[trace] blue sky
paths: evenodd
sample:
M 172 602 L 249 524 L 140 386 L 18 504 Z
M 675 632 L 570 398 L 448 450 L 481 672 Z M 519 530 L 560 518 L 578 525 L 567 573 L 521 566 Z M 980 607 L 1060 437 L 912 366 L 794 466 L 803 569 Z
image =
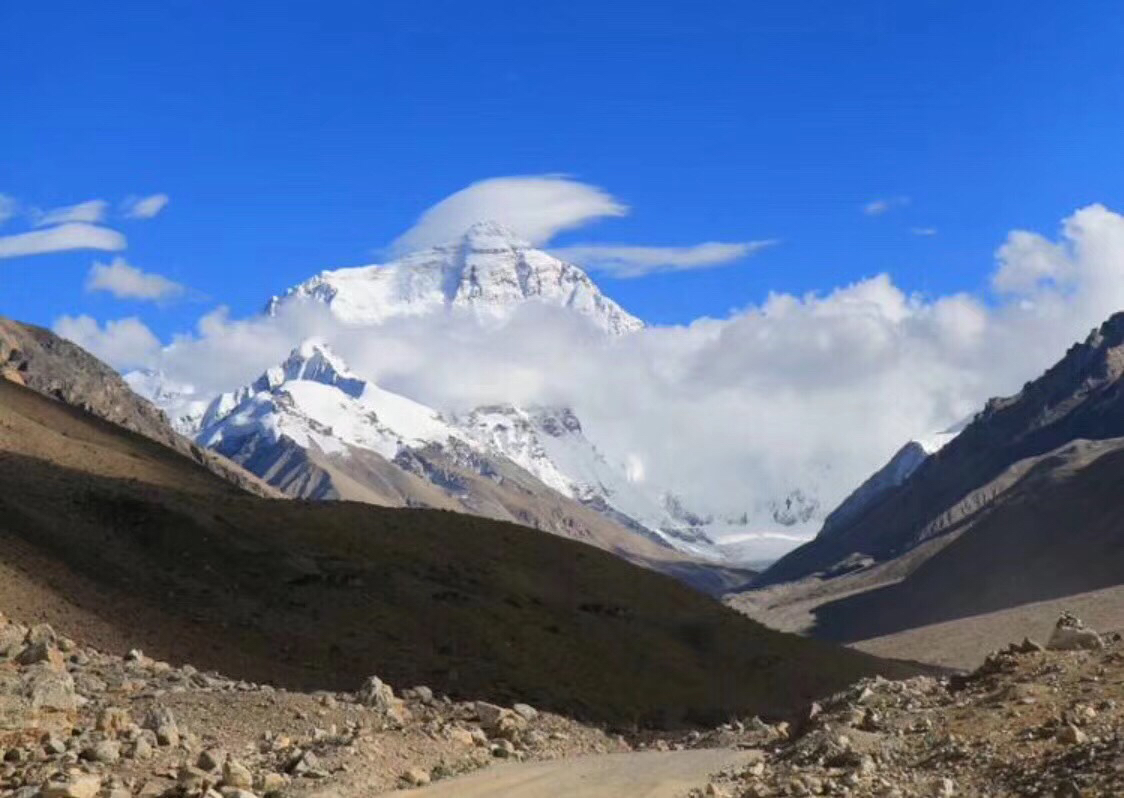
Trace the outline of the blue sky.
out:
M 128 236 L 128 262 L 191 287 L 178 302 L 138 303 L 83 289 L 91 263 L 108 255 L 84 251 L 0 259 L 0 314 L 48 325 L 62 314 L 87 313 L 100 320 L 138 315 L 164 339 L 222 303 L 237 317 L 257 311 L 267 297 L 323 268 L 368 263 L 433 203 L 475 181 L 496 176 L 564 173 L 603 188 L 631 208 L 630 214 L 561 235 L 556 243 L 689 244 L 779 238 L 781 244 L 723 268 L 629 279 L 598 278 L 605 290 L 638 316 L 657 323 L 683 322 L 761 301 L 770 290 L 821 291 L 885 271 L 904 289 L 932 295 L 986 290 L 996 248 L 1013 227 L 1055 233 L 1059 220 L 1091 201 L 1124 208 L 1124 162 L 1117 156 L 1124 127 L 1124 18 L 1115 4 L 903 2 L 857 3 L 465 3 L 414 1 L 399 3 L 7 3 L 0 12 L 0 191 L 27 207 L 50 208 L 102 197 L 112 205 L 108 225 Z M 125 196 L 170 196 L 169 206 L 150 220 L 121 220 L 117 208 Z M 865 203 L 900 196 L 910 200 L 877 216 L 863 213 Z M 0 227 L 0 235 L 17 235 L 29 227 L 23 211 Z

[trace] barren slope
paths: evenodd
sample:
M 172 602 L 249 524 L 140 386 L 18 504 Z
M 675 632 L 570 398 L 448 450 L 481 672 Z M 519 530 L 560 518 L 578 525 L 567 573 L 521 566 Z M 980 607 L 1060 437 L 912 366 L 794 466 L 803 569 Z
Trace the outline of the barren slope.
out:
M 163 658 L 219 669 L 236 676 L 308 687 L 349 688 L 376 672 L 398 685 L 429 684 L 450 694 L 527 701 L 575 715 L 621 723 L 667 723 L 724 718 L 734 713 L 784 714 L 812 697 L 870 672 L 905 673 L 905 666 L 767 630 L 673 580 L 631 565 L 593 547 L 505 523 L 440 511 L 384 509 L 345 502 L 317 504 L 250 497 L 162 445 L 0 380 L 0 551 L 4 566 L 29 585 L 38 616 L 55 618 L 65 632 L 119 650 L 126 639 Z

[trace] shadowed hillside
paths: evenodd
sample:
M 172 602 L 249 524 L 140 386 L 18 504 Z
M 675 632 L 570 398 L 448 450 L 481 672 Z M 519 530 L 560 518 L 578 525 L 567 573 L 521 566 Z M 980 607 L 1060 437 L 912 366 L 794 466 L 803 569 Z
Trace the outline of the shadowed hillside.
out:
M 628 564 L 596 548 L 510 524 L 441 511 L 386 509 L 344 502 L 324 504 L 264 499 L 244 494 L 171 449 L 0 379 L 0 607 L 19 605 L 23 615 L 46 618 L 78 637 L 118 650 L 129 640 L 164 658 L 224 670 L 232 675 L 304 687 L 354 688 L 364 676 L 376 672 L 400 687 L 422 682 L 457 695 L 528 701 L 584 717 L 620 723 L 672 723 L 721 719 L 736 713 L 783 714 L 868 672 L 904 673 L 908 667 L 768 630 L 671 579 Z

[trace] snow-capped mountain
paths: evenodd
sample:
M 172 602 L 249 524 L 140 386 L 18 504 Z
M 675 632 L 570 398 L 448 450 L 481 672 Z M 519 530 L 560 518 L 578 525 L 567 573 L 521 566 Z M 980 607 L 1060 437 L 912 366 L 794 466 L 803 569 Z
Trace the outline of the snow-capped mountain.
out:
M 472 486 L 465 483 L 465 472 L 497 484 L 517 468 L 525 481 L 573 500 L 611 522 L 651 540 L 691 554 L 716 556 L 712 543 L 671 499 L 650 493 L 627 478 L 624 467 L 611 464 L 584 435 L 578 417 L 567 408 L 518 408 L 510 405 L 482 407 L 461 416 L 444 417 L 435 410 L 359 378 L 322 342 L 306 341 L 278 366 L 269 369 L 250 385 L 214 398 L 204 413 L 196 441 L 235 460 L 284 491 L 307 498 L 360 498 L 389 503 L 428 504 L 438 492 L 473 508 Z M 390 472 L 397 471 L 399 484 L 387 495 Z M 331 473 L 309 477 L 310 462 Z M 430 483 L 423 492 L 408 477 Z M 367 480 L 369 490 L 354 494 L 354 488 Z M 347 486 L 339 477 L 347 471 Z M 361 472 L 351 467 L 361 462 Z
M 482 222 L 471 226 L 459 240 L 410 254 L 388 263 L 325 271 L 268 302 L 267 312 L 275 315 L 284 304 L 307 299 L 325 303 L 336 317 L 348 324 L 363 325 L 378 324 L 394 317 L 454 312 L 470 313 L 485 323 L 504 320 L 516 308 L 531 301 L 568 309 L 590 320 L 599 329 L 616 336 L 643 328 L 643 323 L 606 297 L 583 270 L 533 247 L 496 222 Z
M 136 372 L 128 376 L 133 388 L 162 407 L 179 430 L 236 461 L 290 495 L 311 498 L 349 498 L 387 504 L 423 504 L 502 517 L 537 526 L 560 527 L 562 522 L 517 504 L 509 487 L 518 483 L 525 494 L 551 492 L 582 507 L 583 527 L 596 526 L 590 515 L 630 534 L 696 556 L 727 560 L 764 559 L 782 542 L 797 540 L 822 517 L 814 486 L 800 487 L 734 515 L 701 511 L 683 500 L 673 488 L 642 479 L 635 468 L 591 441 L 574 412 L 564 407 L 516 407 L 508 402 L 442 415 L 428 405 L 388 391 L 349 372 L 345 364 L 322 343 L 307 342 L 296 347 L 288 359 L 241 388 L 217 396 L 199 395 L 191 386 L 172 384 L 160 372 Z M 376 265 L 325 271 L 269 301 L 265 312 L 276 315 L 290 303 L 322 303 L 341 323 L 375 331 L 387 320 L 405 317 L 423 319 L 454 315 L 501 327 L 519 308 L 542 304 L 582 318 L 607 337 L 620 336 L 643 329 L 643 323 L 606 297 L 582 269 L 536 249 L 493 221 L 472 225 L 458 240 Z M 714 542 L 724 535 L 738 535 L 747 545 L 724 549 Z
M 248 439 L 278 443 L 283 437 L 300 447 L 326 454 L 346 454 L 351 447 L 374 452 L 385 458 L 394 458 L 402 447 L 419 447 L 457 437 L 459 433 L 444 422 L 434 410 L 358 378 L 321 342 L 305 341 L 279 366 L 269 369 L 250 385 L 215 398 L 205 411 L 196 441 L 226 454 L 240 450 Z

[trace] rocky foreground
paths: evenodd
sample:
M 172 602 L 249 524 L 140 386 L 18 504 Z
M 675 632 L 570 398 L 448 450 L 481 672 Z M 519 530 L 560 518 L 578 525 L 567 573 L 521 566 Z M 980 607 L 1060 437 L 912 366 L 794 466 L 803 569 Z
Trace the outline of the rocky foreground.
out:
M 1101 636 L 1067 615 L 1044 646 L 1028 640 L 993 654 L 975 672 L 946 678 L 918 677 L 901 681 L 867 680 L 811 706 L 796 722 L 770 724 L 754 718 L 680 736 L 634 734 L 631 740 L 520 704 L 505 708 L 483 702 L 454 702 L 421 686 L 398 694 L 374 676 L 352 693 L 296 693 L 155 661 L 136 650 L 121 658 L 78 645 L 45 625 L 28 627 L 0 618 L 0 795 L 22 798 L 246 798 L 305 795 L 344 798 L 424 785 L 503 761 L 544 760 L 645 749 L 721 748 L 750 750 L 755 756 L 750 765 L 716 775 L 692 796 L 763 798 L 767 796 L 1035 796 L 1069 798 L 1124 795 L 1124 648 L 1118 635 Z
M 1119 635 L 1101 636 L 1070 615 L 1062 617 L 1045 647 L 1029 639 L 992 654 L 976 671 L 946 679 L 919 677 L 902 681 L 868 680 L 811 706 L 801 723 L 788 738 L 762 743 L 763 758 L 738 771 L 720 774 L 695 796 L 742 798 L 819 795 L 909 797 L 986 796 L 1040 796 L 1054 798 L 1118 797 L 1124 795 L 1124 649 Z
M 482 702 L 454 702 L 420 686 L 399 695 L 374 676 L 353 693 L 295 693 L 152 660 L 137 650 L 122 658 L 80 646 L 45 625 L 26 627 L 0 618 L 0 795 L 22 798 L 128 798 L 132 796 L 224 797 L 373 794 L 405 786 L 418 786 L 505 760 L 544 759 L 627 750 L 627 744 L 598 730 L 521 704 L 508 708 Z

